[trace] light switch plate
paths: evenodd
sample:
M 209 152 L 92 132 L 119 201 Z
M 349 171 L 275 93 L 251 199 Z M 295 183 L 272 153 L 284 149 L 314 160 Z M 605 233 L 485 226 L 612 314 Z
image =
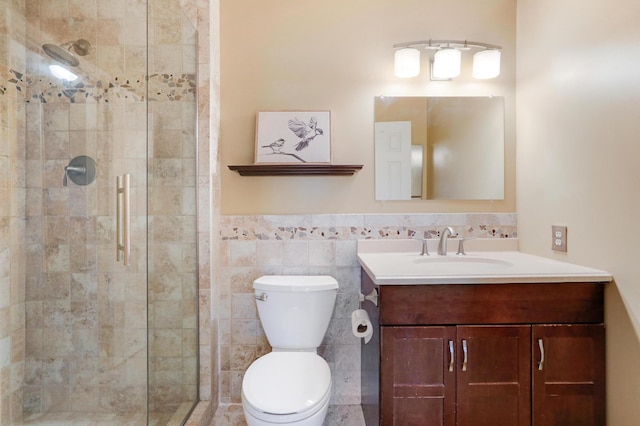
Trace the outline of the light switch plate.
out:
M 552 251 L 567 252 L 567 226 L 552 226 Z

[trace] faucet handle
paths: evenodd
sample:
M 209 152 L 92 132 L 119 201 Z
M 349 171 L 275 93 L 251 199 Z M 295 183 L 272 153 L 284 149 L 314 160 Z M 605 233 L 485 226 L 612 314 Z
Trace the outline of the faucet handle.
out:
M 477 237 L 466 237 L 468 238 L 463 238 L 459 239 L 458 244 L 458 249 L 456 253 L 456 255 L 466 255 L 465 251 L 464 250 L 464 241 L 470 240 L 477 239 Z
M 419 254 L 422 256 L 428 256 L 429 254 L 428 250 L 427 239 L 425 238 L 426 239 L 422 239 L 422 252 Z

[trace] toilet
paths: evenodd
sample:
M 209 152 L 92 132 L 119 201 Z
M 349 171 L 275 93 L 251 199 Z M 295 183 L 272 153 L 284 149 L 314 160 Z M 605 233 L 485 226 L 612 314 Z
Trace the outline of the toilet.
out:
M 338 288 L 338 282 L 331 276 L 263 276 L 254 281 L 253 285 L 259 317 L 273 351 L 253 361 L 245 373 L 242 384 L 242 403 L 247 425 L 256 426 L 284 424 L 306 426 L 321 426 L 325 418 L 331 395 L 332 382 L 330 369 L 326 361 L 316 353 L 324 337 L 331 319 Z

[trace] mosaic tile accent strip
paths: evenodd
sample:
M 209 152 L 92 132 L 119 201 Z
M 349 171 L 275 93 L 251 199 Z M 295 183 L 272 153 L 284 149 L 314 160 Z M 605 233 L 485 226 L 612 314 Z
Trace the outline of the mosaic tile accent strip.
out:
M 14 70 L 8 70 L 11 76 L 7 81 L 15 86 L 17 91 L 26 91 L 27 102 L 54 103 L 84 103 L 117 102 L 141 102 L 147 98 L 146 76 L 139 76 L 131 78 L 123 77 L 99 78 L 82 78 L 77 82 L 64 82 L 46 77 L 27 77 Z M 150 101 L 175 101 L 194 102 L 196 98 L 197 83 L 195 74 L 153 74 L 148 77 L 148 95 Z M 0 87 L 0 93 L 6 92 L 7 87 Z
M 0 95 L 7 95 L 9 90 L 13 87 L 18 92 L 24 93 L 24 74 L 21 72 L 7 67 L 6 65 L 0 64 Z
M 420 214 L 404 215 L 400 214 L 378 215 L 312 215 L 222 216 L 220 235 L 222 240 L 347 240 L 372 239 L 439 238 L 441 229 L 449 225 L 460 235 L 464 237 L 493 238 L 517 238 L 516 214 L 512 213 L 496 214 Z

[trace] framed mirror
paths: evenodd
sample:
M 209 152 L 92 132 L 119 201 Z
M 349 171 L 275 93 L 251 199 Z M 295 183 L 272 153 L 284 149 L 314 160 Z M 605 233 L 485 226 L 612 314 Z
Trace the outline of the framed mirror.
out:
M 375 97 L 375 188 L 376 200 L 504 200 L 504 99 L 500 97 L 384 97 Z

